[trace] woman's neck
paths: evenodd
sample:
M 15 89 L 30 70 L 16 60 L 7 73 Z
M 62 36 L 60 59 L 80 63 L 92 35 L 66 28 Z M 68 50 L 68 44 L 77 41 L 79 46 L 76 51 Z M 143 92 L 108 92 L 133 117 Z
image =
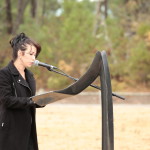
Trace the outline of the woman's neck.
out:
M 25 68 L 19 60 L 18 59 L 14 61 L 14 65 L 17 69 L 24 79 L 25 79 Z

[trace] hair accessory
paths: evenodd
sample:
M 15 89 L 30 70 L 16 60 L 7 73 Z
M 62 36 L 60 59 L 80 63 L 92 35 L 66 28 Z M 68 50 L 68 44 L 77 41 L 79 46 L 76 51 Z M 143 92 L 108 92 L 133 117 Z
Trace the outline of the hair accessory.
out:
M 26 37 L 25 33 L 20 33 L 20 34 L 13 38 L 10 42 L 11 46 L 14 47 L 14 45 L 19 44 L 17 43 L 23 42 L 26 38 L 27 40 L 27 35 Z

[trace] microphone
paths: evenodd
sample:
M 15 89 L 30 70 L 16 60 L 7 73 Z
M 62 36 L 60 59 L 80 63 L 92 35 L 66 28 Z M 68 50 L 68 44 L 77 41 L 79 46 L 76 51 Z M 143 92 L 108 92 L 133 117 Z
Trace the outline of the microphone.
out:
M 44 63 L 37 60 L 35 60 L 34 63 L 35 66 L 41 66 L 51 69 L 57 69 L 57 67 Z

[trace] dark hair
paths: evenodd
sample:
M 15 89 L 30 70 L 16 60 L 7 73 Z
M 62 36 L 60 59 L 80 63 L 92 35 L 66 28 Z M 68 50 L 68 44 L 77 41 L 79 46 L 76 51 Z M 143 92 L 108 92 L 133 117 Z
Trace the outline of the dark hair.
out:
M 25 33 L 20 33 L 20 34 L 16 36 L 10 40 L 10 44 L 13 49 L 13 60 L 16 60 L 18 56 L 18 50 L 25 51 L 26 49 L 26 44 L 32 45 L 36 47 L 37 51 L 36 57 L 38 56 L 41 50 L 41 46 L 37 43 L 25 35 Z

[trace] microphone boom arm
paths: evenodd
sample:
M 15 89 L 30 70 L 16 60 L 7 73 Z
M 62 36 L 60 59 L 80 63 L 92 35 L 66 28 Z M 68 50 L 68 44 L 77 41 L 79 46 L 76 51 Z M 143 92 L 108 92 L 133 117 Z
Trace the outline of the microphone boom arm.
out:
M 55 70 L 49 67 L 46 67 L 48 70 L 56 73 L 67 77 L 75 81 L 76 81 L 80 80 L 77 78 L 71 77 L 73 76 L 68 75 L 61 70 L 59 69 L 61 72 Z M 123 100 L 125 100 L 125 98 L 117 94 L 112 92 L 112 96 L 118 97 L 119 98 Z M 90 84 L 91 87 L 101 90 L 101 87 L 95 86 L 97 85 Z M 58 69 L 58 68 L 57 67 L 57 69 Z

